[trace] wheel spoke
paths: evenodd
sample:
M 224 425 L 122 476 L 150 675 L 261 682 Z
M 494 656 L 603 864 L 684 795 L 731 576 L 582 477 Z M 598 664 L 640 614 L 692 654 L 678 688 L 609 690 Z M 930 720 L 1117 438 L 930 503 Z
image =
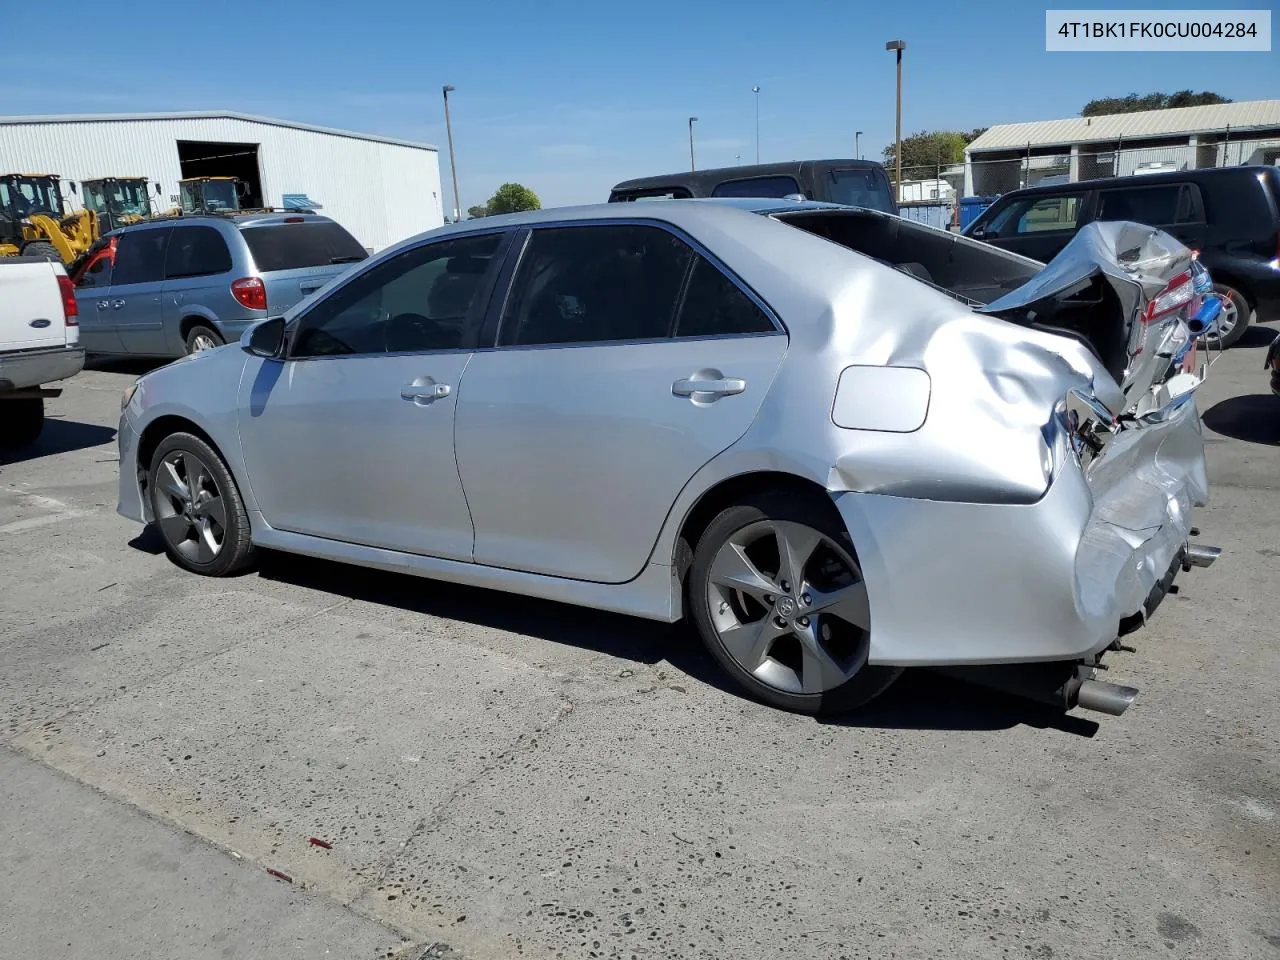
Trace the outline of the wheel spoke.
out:
M 829 591 L 821 591 L 806 584 L 805 591 L 811 600 L 807 608 L 814 613 L 820 613 L 837 618 L 863 630 L 870 630 L 869 600 L 865 581 L 859 581 L 852 584 Z
M 168 459 L 164 459 L 157 474 L 157 484 L 164 493 L 171 498 L 183 501 L 188 499 L 189 487 L 178 475 L 176 464 Z
M 227 522 L 225 505 L 221 496 L 214 494 L 198 505 L 197 511 L 200 516 L 205 517 L 213 521 L 222 532 L 226 530 Z
M 830 655 L 821 644 L 818 624 L 820 619 L 814 616 L 806 628 L 796 628 L 795 635 L 800 639 L 801 659 L 800 681 L 802 689 L 805 693 L 819 693 L 834 689 L 845 682 L 849 675 Z
M 158 518 L 158 523 L 163 534 L 168 542 L 176 548 L 190 537 L 192 526 L 182 514 L 176 514 L 171 516 Z
M 805 525 L 794 523 L 786 523 L 776 526 L 776 537 L 781 566 L 779 579 L 787 581 L 793 590 L 797 590 L 804 581 L 804 570 L 823 538 L 817 531 Z
M 775 624 L 772 616 L 765 616 L 758 620 L 736 624 L 720 631 L 720 638 L 733 657 L 748 671 L 754 673 L 766 659 L 773 641 L 787 632 Z
M 747 556 L 743 547 L 730 541 L 720 549 L 712 565 L 709 577 L 714 584 L 743 592 L 761 600 L 766 594 L 778 594 L 781 590 L 772 579 L 760 571 Z
M 208 472 L 201 460 L 193 454 L 185 452 L 182 455 L 189 490 L 193 502 L 198 501 L 208 479 Z
M 195 525 L 196 537 L 196 561 L 202 563 L 208 563 L 217 556 L 220 546 L 214 538 L 207 518 L 200 518 Z

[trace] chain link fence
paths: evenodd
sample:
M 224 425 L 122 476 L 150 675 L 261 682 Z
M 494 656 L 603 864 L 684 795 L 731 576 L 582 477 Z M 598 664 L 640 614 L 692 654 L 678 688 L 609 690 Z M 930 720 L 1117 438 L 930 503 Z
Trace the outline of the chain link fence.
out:
M 1114 177 L 1249 164 L 1274 165 L 1280 163 L 1280 139 L 1222 139 L 1204 138 L 1194 146 L 1183 143 L 1129 148 L 1118 142 L 1111 150 L 1091 145 L 1081 149 L 1073 156 L 1070 150 L 1030 147 L 1021 151 L 1011 150 L 997 157 L 961 163 L 903 166 L 899 203 L 905 217 L 943 228 L 960 229 L 983 208 L 960 200 L 973 197 L 990 198 L 1024 187 Z M 891 166 L 886 169 L 892 182 L 895 172 Z

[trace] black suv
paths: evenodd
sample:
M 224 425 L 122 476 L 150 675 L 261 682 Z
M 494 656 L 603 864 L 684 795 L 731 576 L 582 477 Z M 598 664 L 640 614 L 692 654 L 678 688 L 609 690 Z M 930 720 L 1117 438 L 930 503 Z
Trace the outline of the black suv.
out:
M 1280 318 L 1280 170 L 1274 167 L 1239 166 L 1105 179 L 1023 189 L 1004 194 L 965 229 L 966 235 L 1045 262 L 1053 258 L 1085 223 L 1100 220 L 1127 220 L 1162 228 L 1196 251 L 1215 281 L 1215 288 L 1227 297 L 1217 334 L 1222 346 L 1230 346 L 1242 336 L 1255 310 L 1257 323 Z
M 799 198 L 863 207 L 896 214 L 890 183 L 882 166 L 872 161 L 825 159 L 738 166 L 669 174 L 625 181 L 616 185 L 611 191 L 610 202 L 711 197 L 766 198 Z

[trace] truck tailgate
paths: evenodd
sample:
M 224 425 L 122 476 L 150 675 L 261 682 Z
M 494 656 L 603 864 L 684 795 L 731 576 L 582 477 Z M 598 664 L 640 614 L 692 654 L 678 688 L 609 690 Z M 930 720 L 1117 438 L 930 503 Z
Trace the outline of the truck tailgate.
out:
M 57 278 L 62 269 L 61 265 L 33 257 L 0 258 L 0 351 L 15 351 L 62 346 L 66 345 L 66 325 L 61 293 Z

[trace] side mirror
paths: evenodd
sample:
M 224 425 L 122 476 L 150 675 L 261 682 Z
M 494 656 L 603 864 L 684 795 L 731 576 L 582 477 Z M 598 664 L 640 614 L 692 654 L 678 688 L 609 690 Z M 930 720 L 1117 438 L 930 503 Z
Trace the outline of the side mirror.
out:
M 984 239 L 987 235 L 987 230 L 983 227 L 977 227 L 969 232 L 968 236 L 974 239 Z
M 155 192 L 157 196 L 162 196 L 162 185 L 158 181 L 155 185 Z
M 71 181 L 66 181 L 69 188 L 73 193 L 78 192 L 77 182 Z
M 283 317 L 273 317 L 262 321 L 245 330 L 240 339 L 240 347 L 251 355 L 269 359 L 279 358 L 283 351 L 285 336 L 285 321 Z

